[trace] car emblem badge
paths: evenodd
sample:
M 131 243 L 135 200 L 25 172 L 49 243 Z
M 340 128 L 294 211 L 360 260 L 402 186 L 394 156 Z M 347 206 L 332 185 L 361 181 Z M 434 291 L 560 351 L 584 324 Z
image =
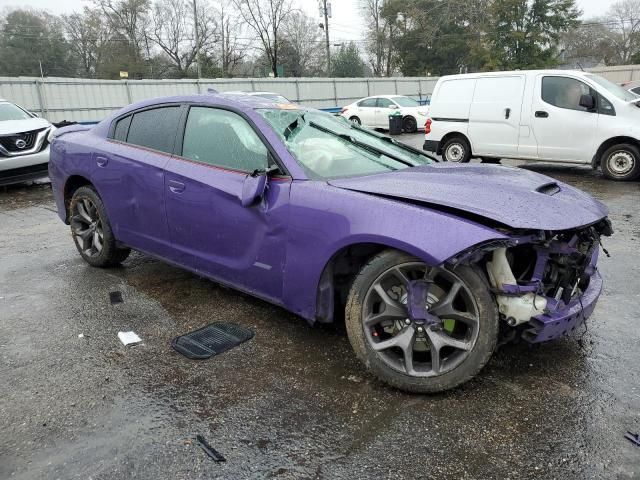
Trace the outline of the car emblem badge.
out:
M 26 141 L 22 139 L 17 139 L 15 142 L 15 146 L 19 149 L 24 149 L 27 145 Z

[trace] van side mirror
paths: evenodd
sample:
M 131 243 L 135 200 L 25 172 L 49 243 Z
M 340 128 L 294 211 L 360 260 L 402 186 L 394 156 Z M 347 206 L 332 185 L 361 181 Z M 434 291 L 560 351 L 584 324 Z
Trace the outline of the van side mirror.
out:
M 579 106 L 583 107 L 590 111 L 595 109 L 596 103 L 594 96 L 590 94 L 582 94 L 579 101 Z

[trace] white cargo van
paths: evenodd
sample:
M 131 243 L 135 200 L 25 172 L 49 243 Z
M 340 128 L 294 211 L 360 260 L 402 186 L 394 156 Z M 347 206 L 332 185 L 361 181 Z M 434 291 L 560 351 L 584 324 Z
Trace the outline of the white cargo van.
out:
M 445 160 L 452 162 L 468 162 L 473 156 L 488 159 L 509 158 L 527 160 L 591 165 L 595 168 L 601 166 L 604 175 L 614 180 L 630 180 L 640 176 L 640 98 L 621 87 L 599 76 L 585 72 L 550 70 L 498 72 L 445 76 L 438 81 L 434 90 L 429 115 L 425 127 L 424 149 L 442 155 Z

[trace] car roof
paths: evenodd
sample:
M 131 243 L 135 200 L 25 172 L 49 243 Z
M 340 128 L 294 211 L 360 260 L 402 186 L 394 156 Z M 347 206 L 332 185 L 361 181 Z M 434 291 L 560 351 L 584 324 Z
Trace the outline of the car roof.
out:
M 538 70 L 522 70 L 506 71 L 484 72 L 480 72 L 464 74 L 447 75 L 440 77 L 440 80 L 447 79 L 455 79 L 487 77 L 498 77 L 508 75 L 512 76 L 519 75 L 535 75 L 539 74 L 556 75 L 571 75 L 584 77 L 591 74 L 597 75 L 597 73 L 587 72 L 575 70 L 565 70 L 543 69 Z

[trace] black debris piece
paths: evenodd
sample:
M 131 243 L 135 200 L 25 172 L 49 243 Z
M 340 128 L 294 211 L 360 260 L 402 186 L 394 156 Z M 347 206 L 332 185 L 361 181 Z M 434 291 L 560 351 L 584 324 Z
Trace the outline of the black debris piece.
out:
M 120 291 L 114 291 L 109 293 L 110 301 L 111 305 L 114 305 L 123 303 L 123 299 L 122 294 Z
M 223 322 L 214 322 L 214 323 L 184 335 L 172 339 L 171 346 L 178 352 L 191 359 L 206 359 L 210 357 L 224 352 L 252 338 L 255 334 L 251 330 L 235 324 Z
M 226 458 L 220 453 L 208 444 L 204 437 L 200 435 L 196 435 L 196 440 L 201 448 L 205 451 L 210 458 L 217 462 L 226 462 Z
M 640 446 L 640 434 L 635 434 L 629 431 L 625 434 L 625 437 L 637 446 Z

